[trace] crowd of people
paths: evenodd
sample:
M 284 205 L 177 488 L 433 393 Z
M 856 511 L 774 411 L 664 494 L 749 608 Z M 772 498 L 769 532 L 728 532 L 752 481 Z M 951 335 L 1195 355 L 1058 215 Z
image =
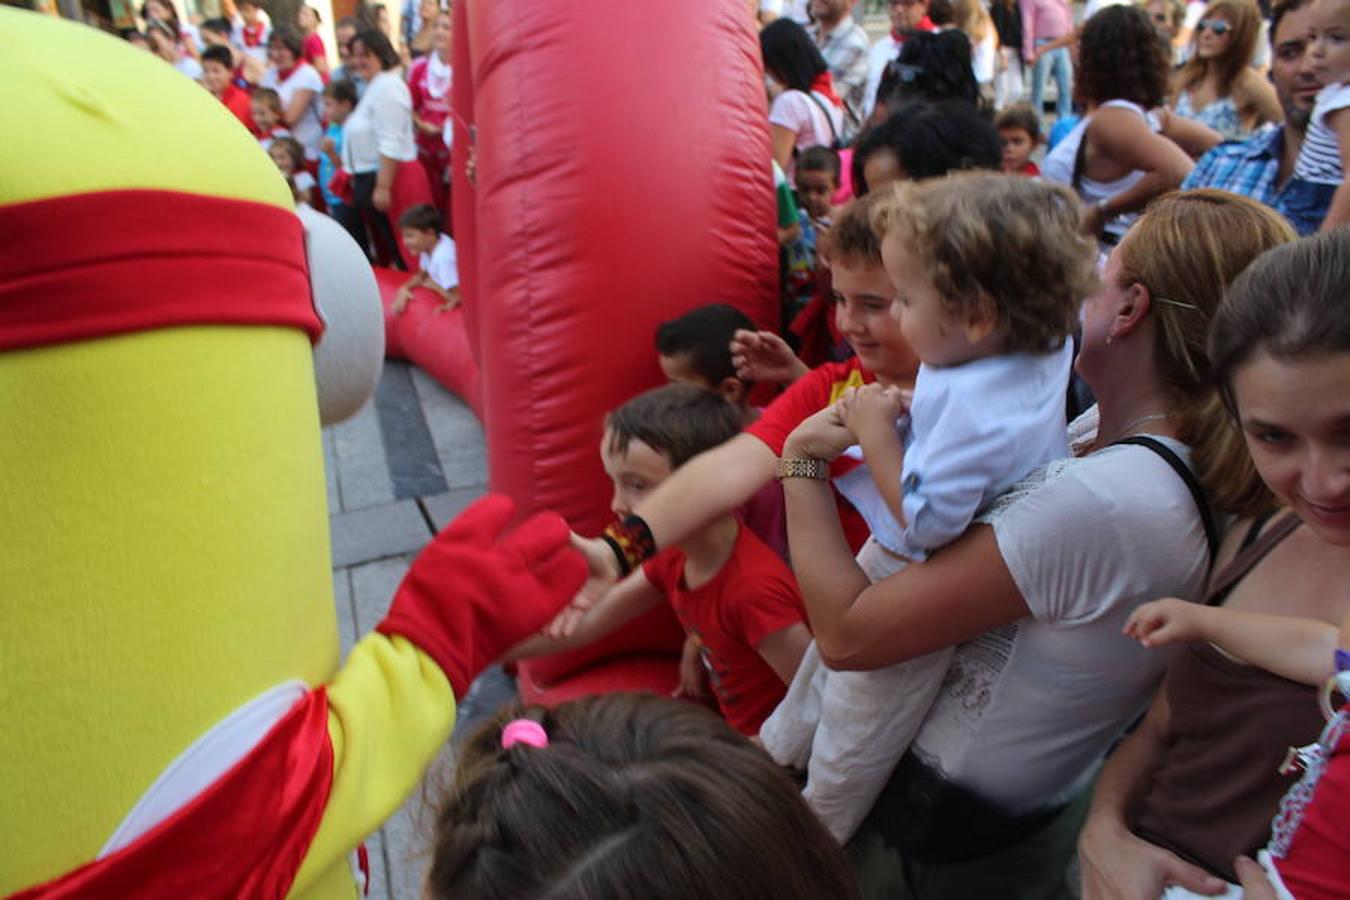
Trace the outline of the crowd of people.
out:
M 1080 16 L 1063 0 L 891 0 L 889 32 L 871 42 L 845 0 L 758 9 L 783 285 L 781 329 L 761 330 L 730 305 L 713 302 L 660 326 L 651 351 L 672 384 L 635 396 L 605 417 L 599 457 L 613 485 L 614 522 L 600 538 L 574 538 L 592 570 L 589 585 L 545 630 L 509 651 L 513 660 L 592 643 L 661 603 L 669 603 L 687 633 L 676 703 L 652 698 L 605 698 L 506 712 L 471 741 L 439 818 L 428 896 L 560 896 L 1157 898 L 1195 896 L 1350 897 L 1350 830 L 1325 797 L 1347 797 L 1345 711 L 1323 733 L 1322 686 L 1350 687 L 1350 232 L 1350 196 L 1341 187 L 1350 141 L 1350 0 L 1090 2 Z M 202 83 L 259 138 L 305 202 L 325 207 L 371 254 L 397 252 L 396 229 L 420 263 L 393 310 L 425 286 L 449 309 L 459 301 L 447 220 L 450 16 L 430 3 L 406 17 L 401 50 L 373 18 L 337 22 L 340 64 L 329 71 L 309 8 L 291 25 L 268 26 L 251 0 L 240 0 L 239 18 L 186 26 L 162 0 L 146 3 L 147 47 Z M 413 166 L 431 181 L 435 200 L 390 219 L 395 182 Z M 1289 745 L 1315 745 L 1304 781 L 1282 764 Z

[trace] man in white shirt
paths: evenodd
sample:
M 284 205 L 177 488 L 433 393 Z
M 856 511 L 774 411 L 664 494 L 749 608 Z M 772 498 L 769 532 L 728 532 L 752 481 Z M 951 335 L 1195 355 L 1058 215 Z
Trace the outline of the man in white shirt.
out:
M 845 140 L 857 130 L 863 114 L 864 92 L 868 74 L 869 39 L 864 29 L 851 16 L 854 0 L 811 0 L 809 7 L 814 23 L 808 29 L 820 50 L 830 70 L 836 91 L 846 106 Z

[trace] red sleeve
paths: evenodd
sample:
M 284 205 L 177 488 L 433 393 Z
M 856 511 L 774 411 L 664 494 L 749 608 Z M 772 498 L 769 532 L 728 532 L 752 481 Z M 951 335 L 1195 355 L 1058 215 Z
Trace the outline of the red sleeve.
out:
M 321 37 L 316 33 L 307 36 L 304 40 L 302 47 L 302 58 L 307 62 L 312 62 L 318 59 L 323 59 L 326 54 L 324 45 Z
M 748 645 L 757 647 L 768 635 L 806 621 L 806 605 L 789 568 L 758 538 L 747 532 L 740 537 L 736 550 L 742 558 L 740 576 L 734 581 L 736 596 L 723 608 L 729 610 L 736 627 L 727 630 L 740 635 Z
M 672 547 L 660 552 L 642 564 L 643 572 L 652 584 L 668 596 L 677 586 L 684 566 L 684 553 L 677 547 Z
M 825 363 L 800 378 L 766 408 L 762 416 L 745 430 L 764 442 L 776 455 L 780 455 L 786 438 L 804 419 L 824 408 L 832 399 L 832 393 L 836 384 L 847 380 L 849 373 L 859 367 L 856 358 L 844 363 Z

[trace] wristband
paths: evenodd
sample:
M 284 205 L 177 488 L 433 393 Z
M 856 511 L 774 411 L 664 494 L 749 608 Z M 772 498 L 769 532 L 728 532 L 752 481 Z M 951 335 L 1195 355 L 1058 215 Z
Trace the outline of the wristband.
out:
M 601 537 L 615 554 L 621 576 L 626 576 L 645 560 L 655 555 L 656 545 L 650 529 L 646 522 L 639 516 L 630 514 L 621 521 L 607 527 Z

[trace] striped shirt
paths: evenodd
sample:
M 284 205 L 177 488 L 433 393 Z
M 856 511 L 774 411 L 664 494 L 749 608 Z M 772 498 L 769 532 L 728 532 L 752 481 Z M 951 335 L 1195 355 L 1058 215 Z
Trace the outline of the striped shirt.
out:
M 1327 125 L 1326 118 L 1332 113 L 1350 106 L 1350 85 L 1339 83 L 1325 86 L 1318 95 L 1316 104 L 1301 151 L 1295 166 L 1295 176 L 1310 182 L 1326 184 L 1340 184 L 1344 176 L 1341 161 L 1342 157 L 1336 133 Z

